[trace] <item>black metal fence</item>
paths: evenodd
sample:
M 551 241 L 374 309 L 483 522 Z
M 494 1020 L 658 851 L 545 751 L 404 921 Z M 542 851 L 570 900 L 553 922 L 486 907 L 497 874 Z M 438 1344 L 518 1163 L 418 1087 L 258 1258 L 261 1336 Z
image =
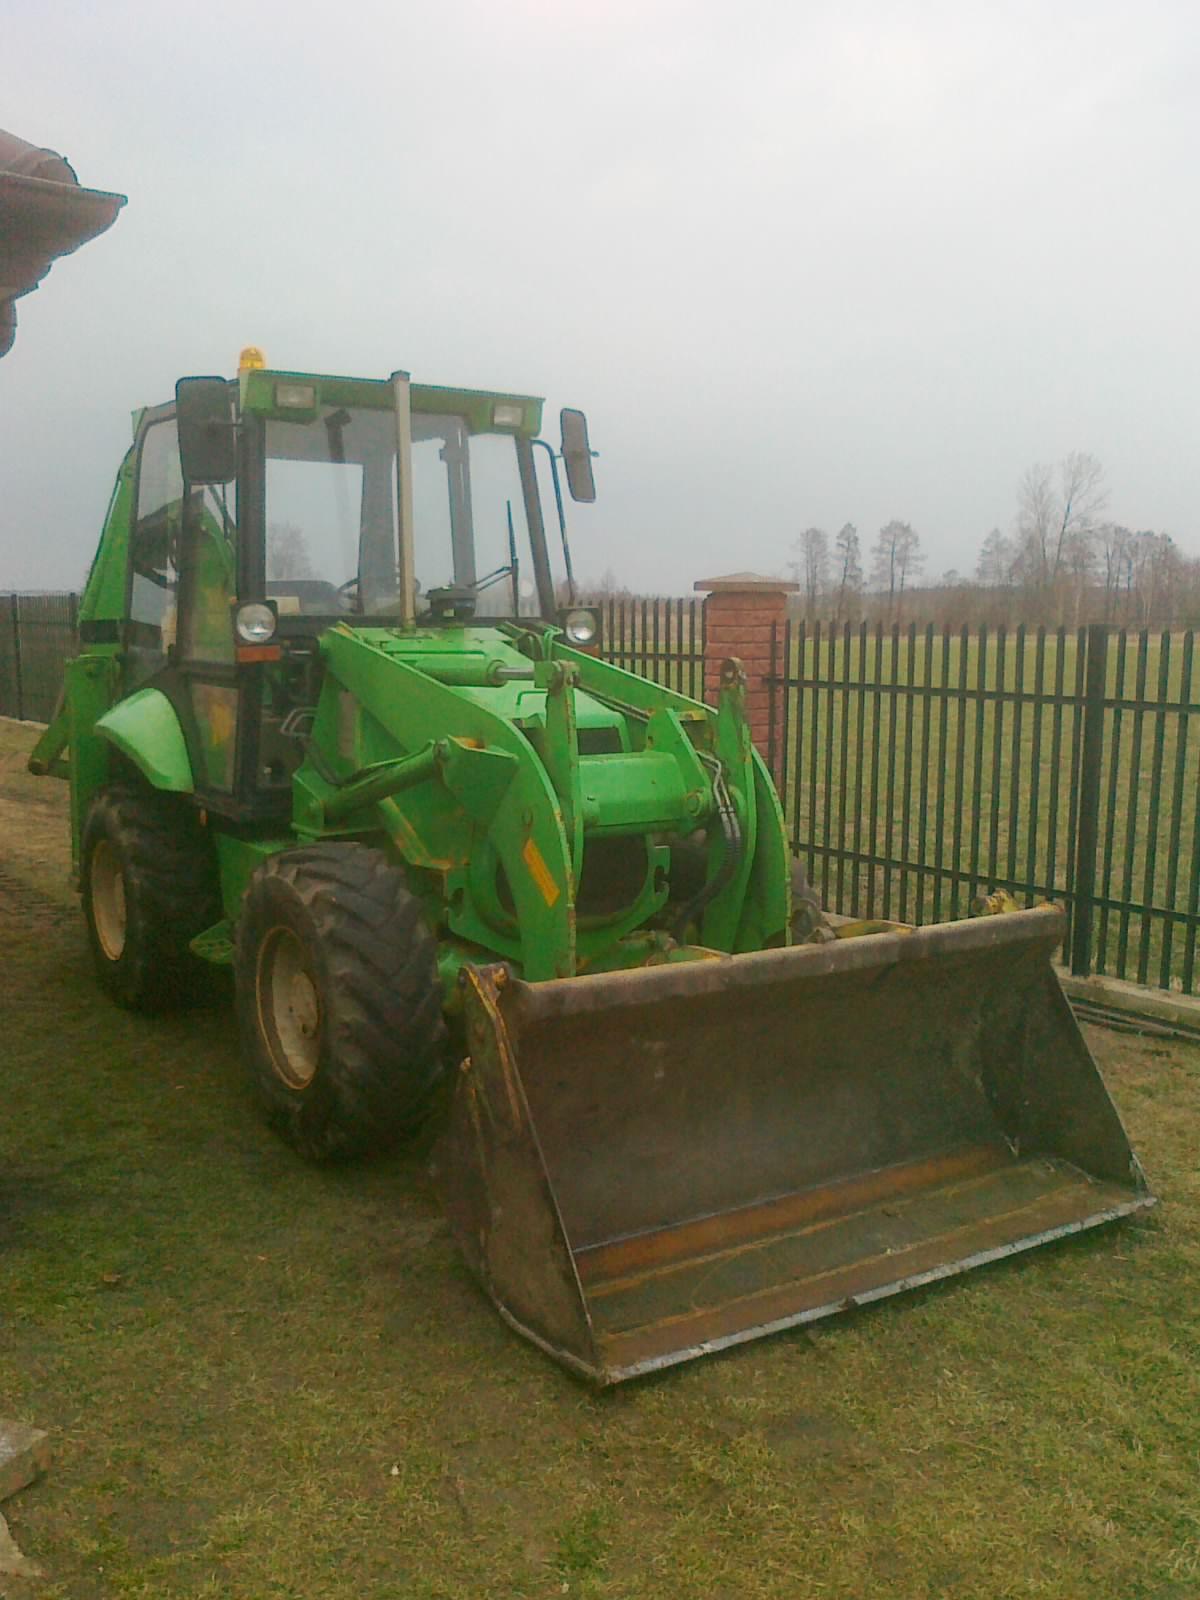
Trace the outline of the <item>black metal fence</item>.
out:
M 1071 921 L 1065 955 L 1077 973 L 1095 972 L 1188 994 L 1195 992 L 1200 903 L 1200 680 L 1194 631 L 1138 632 L 1095 625 L 1081 630 L 835 626 L 798 623 L 777 630 L 772 643 L 775 736 L 766 754 L 780 782 L 792 844 L 826 905 L 848 915 L 922 922 L 965 916 L 978 895 L 1005 888 L 1023 904 L 1051 897 L 1065 904 Z M 0 594 L 0 714 L 44 721 L 52 714 L 74 638 L 77 596 Z M 704 613 L 701 601 L 620 597 L 602 600 L 605 657 L 696 698 L 703 694 Z
M 794 846 L 826 902 L 848 914 L 925 922 L 965 915 L 975 897 L 1001 887 L 1026 905 L 1047 897 L 1063 902 L 1071 919 L 1065 954 L 1074 972 L 1102 974 L 1192 994 L 1200 910 L 1200 743 L 1189 726 L 1199 716 L 1193 632 L 1135 633 L 1099 625 L 1077 630 L 820 628 L 786 627 L 775 645 L 779 749 L 770 752 L 780 778 Z
M 602 649 L 606 659 L 697 699 L 703 698 L 704 610 L 702 602 L 695 599 L 609 597 L 599 602 L 602 612 Z
M 780 782 L 792 845 L 826 905 L 847 915 L 924 923 L 965 916 L 978 896 L 1003 888 L 1025 905 L 1047 897 L 1065 904 L 1070 922 L 1064 957 L 1076 973 L 1099 973 L 1167 990 L 1195 993 L 1200 904 L 1200 677 L 1194 631 L 1138 632 L 1101 626 L 1076 629 L 962 627 L 957 630 L 797 624 L 778 629 L 772 645 L 775 738 L 766 754 Z M 695 696 L 702 685 L 703 619 L 699 602 L 623 600 L 605 603 L 605 655 Z
M 45 722 L 52 716 L 62 684 L 64 661 L 74 652 L 78 595 L 65 593 L 36 594 L 0 593 L 0 715 Z

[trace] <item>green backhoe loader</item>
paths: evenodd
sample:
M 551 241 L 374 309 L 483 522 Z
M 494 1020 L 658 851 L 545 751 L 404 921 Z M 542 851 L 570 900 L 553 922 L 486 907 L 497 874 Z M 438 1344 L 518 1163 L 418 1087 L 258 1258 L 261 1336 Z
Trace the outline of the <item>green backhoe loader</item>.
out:
M 231 964 L 245 1059 L 268 1118 L 300 1153 L 315 1159 L 346 1157 L 402 1138 L 445 1100 L 434 1172 L 461 1249 L 508 1322 L 570 1368 L 605 1384 L 863 1303 L 1136 1211 L 1152 1197 L 1050 964 L 1064 920 L 1054 906 L 927 928 L 838 928 L 813 913 L 791 864 L 779 799 L 748 734 L 740 663 L 725 662 L 718 704 L 708 707 L 599 659 L 596 612 L 577 603 L 558 541 L 546 538 L 538 481 L 561 463 L 575 499 L 595 496 L 585 419 L 564 411 L 560 452 L 539 441 L 542 402 L 518 395 L 270 370 L 249 350 L 236 378 L 182 378 L 173 401 L 138 414 L 79 615 L 80 653 L 67 664 L 62 708 L 35 751 L 33 770 L 69 778 L 74 861 L 99 982 L 124 1007 L 150 1009 L 185 1003 L 211 964 Z

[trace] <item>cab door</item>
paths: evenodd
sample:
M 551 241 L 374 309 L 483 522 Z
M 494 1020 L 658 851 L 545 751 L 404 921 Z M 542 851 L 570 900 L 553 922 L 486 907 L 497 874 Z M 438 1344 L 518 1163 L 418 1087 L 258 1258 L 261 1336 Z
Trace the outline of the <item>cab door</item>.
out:
M 179 553 L 178 615 L 174 659 L 180 682 L 191 713 L 191 739 L 197 788 L 220 810 L 222 800 L 232 801 L 237 786 L 240 700 L 233 625 L 237 586 L 236 510 L 233 485 L 189 488 L 183 508 Z
M 163 406 L 145 414 L 139 439 L 137 484 L 130 538 L 129 584 L 123 655 L 123 690 L 128 693 L 151 684 L 169 697 L 183 727 L 198 795 L 221 810 L 231 803 L 236 784 L 239 713 L 232 610 L 236 594 L 236 510 L 233 485 L 201 488 L 187 485 L 183 478 L 174 406 Z
M 168 664 L 176 642 L 180 536 L 183 522 L 183 488 L 176 425 L 172 407 L 162 407 L 146 414 L 138 441 L 137 485 L 130 537 L 129 571 L 122 657 L 122 687 L 127 694 L 159 675 Z

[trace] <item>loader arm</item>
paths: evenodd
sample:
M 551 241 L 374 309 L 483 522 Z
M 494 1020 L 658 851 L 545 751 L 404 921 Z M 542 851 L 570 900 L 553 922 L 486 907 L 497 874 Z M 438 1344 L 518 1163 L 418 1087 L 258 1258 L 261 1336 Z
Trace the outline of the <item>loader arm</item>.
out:
M 743 860 L 736 876 L 707 907 L 702 937 L 705 946 L 727 952 L 759 950 L 790 939 L 791 901 L 791 857 L 781 802 L 765 763 L 751 741 L 745 707 L 745 678 L 737 662 L 724 663 L 717 708 L 711 707 L 569 646 L 561 637 L 552 639 L 553 658 L 571 662 L 577 670 L 580 689 L 644 719 L 663 709 L 675 712 L 686 727 L 706 726 L 713 754 L 720 760 L 743 835 Z M 710 830 L 710 870 L 718 871 L 722 852 L 718 830 Z
M 382 826 L 405 861 L 428 884 L 430 906 L 457 939 L 512 960 L 531 981 L 668 957 L 680 940 L 642 931 L 667 902 L 669 854 L 662 840 L 708 826 L 711 891 L 694 915 L 704 947 L 727 951 L 787 941 L 789 891 L 786 846 L 778 801 L 748 738 L 741 671 L 731 662 L 716 711 L 616 671 L 596 671 L 592 658 L 553 648 L 553 636 L 513 628 L 412 632 L 345 626 L 328 631 L 320 645 L 328 674 L 311 740 L 324 759 L 308 761 L 295 778 L 295 827 L 304 837 L 324 836 L 333 817 L 348 832 Z M 643 841 L 645 863 L 624 907 L 604 917 L 576 917 L 589 856 L 603 840 Z M 595 755 L 580 752 L 579 719 L 599 714 L 620 746 Z
M 327 671 L 314 729 L 314 744 L 333 755 L 345 774 L 396 755 L 410 755 L 442 743 L 446 757 L 431 769 L 427 782 L 379 800 L 344 820 L 348 832 L 378 820 L 407 864 L 435 881 L 451 932 L 485 947 L 493 935 L 481 924 L 471 880 L 471 864 L 487 841 L 498 855 L 513 896 L 520 933 L 514 953 L 529 979 L 572 975 L 575 965 L 574 884 L 562 808 L 546 773 L 517 728 L 483 704 L 404 661 L 386 648 L 383 631 L 338 627 L 323 635 L 321 647 Z M 338 788 L 310 759 L 295 777 L 295 825 L 300 835 L 325 836 L 324 806 Z M 479 803 L 465 804 L 460 792 L 475 786 Z M 493 767 L 473 785 L 469 767 Z

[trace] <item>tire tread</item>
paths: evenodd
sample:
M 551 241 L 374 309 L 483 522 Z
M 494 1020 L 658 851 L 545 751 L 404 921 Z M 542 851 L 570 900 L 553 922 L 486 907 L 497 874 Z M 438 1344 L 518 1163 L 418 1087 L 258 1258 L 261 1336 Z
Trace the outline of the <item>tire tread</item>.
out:
M 290 848 L 267 859 L 252 876 L 237 933 L 235 974 L 244 1047 L 269 1121 L 303 1154 L 312 1159 L 347 1158 L 393 1144 L 425 1120 L 433 1093 L 444 1069 L 446 1031 L 435 941 L 418 900 L 409 892 L 400 872 L 379 849 L 356 843 L 329 843 Z M 292 1089 L 276 1074 L 258 1024 L 256 991 L 259 942 L 271 926 L 297 913 L 318 950 L 334 998 L 316 1077 L 304 1091 Z
M 191 940 L 221 919 L 221 906 L 218 876 L 212 846 L 193 807 L 183 798 L 127 783 L 113 783 L 96 792 L 89 807 L 83 830 L 81 887 L 90 942 L 100 982 L 118 1003 L 135 1010 L 160 1011 L 195 1000 L 205 966 L 189 949 Z M 118 962 L 109 961 L 100 948 L 90 908 L 90 858 L 101 834 L 108 839 L 121 859 L 129 918 L 127 946 Z

